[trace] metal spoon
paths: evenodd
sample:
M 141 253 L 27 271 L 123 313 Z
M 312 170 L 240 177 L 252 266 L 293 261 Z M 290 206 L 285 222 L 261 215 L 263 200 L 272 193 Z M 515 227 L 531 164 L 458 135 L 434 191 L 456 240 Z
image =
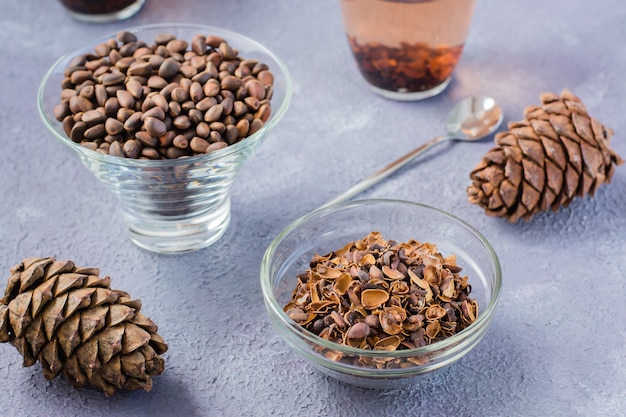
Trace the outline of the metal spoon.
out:
M 475 141 L 482 139 L 496 130 L 503 120 L 503 114 L 501 109 L 494 99 L 487 97 L 469 97 L 456 104 L 448 114 L 446 126 L 446 133 L 431 140 L 393 162 L 356 184 L 345 192 L 320 207 L 324 207 L 348 200 L 363 191 L 376 184 L 401 168 L 435 145 L 448 140 Z

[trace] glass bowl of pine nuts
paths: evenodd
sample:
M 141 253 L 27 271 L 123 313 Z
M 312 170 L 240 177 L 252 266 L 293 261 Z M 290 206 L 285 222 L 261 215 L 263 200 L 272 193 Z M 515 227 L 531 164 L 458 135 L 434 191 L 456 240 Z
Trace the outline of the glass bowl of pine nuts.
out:
M 144 249 L 162 253 L 173 253 L 197 250 L 215 242 L 225 233 L 230 221 L 230 187 L 245 164 L 285 114 L 291 100 L 292 80 L 282 60 L 266 47 L 243 35 L 216 27 L 191 24 L 157 24 L 126 29 L 90 42 L 61 57 L 44 76 L 38 92 L 38 110 L 43 123 L 57 140 L 76 154 L 85 166 L 118 197 L 122 216 L 131 240 Z

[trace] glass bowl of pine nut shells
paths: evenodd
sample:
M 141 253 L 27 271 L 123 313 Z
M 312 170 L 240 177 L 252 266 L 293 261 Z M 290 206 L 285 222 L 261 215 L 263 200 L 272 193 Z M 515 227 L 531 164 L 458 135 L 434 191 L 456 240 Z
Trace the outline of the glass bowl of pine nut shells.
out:
M 60 58 L 45 75 L 38 92 L 38 109 L 42 121 L 56 139 L 76 154 L 85 166 L 118 197 L 122 216 L 131 240 L 142 248 L 161 253 L 187 252 L 203 248 L 217 241 L 226 232 L 231 216 L 230 187 L 250 157 L 285 114 L 291 100 L 292 80 L 282 60 L 265 46 L 243 35 L 213 26 L 165 23 L 129 28 L 90 42 Z
M 460 219 L 438 209 L 417 203 L 395 200 L 360 200 L 323 208 L 299 218 L 278 235 L 269 246 L 263 258 L 260 274 L 262 291 L 267 311 L 274 328 L 294 351 L 324 374 L 349 384 L 369 388 L 395 388 L 412 383 L 420 376 L 455 362 L 477 345 L 489 328 L 500 295 L 501 269 L 497 255 L 486 239 L 475 229 Z

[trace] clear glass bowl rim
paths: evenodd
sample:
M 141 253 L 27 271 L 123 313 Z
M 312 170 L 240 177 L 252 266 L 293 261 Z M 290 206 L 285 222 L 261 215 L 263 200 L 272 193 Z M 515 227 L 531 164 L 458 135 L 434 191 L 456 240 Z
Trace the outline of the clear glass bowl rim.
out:
M 445 351 L 450 347 L 461 343 L 490 322 L 501 294 L 502 276 L 501 266 L 497 254 L 489 242 L 478 230 L 461 219 L 440 209 L 425 204 L 409 201 L 389 199 L 366 199 L 340 203 L 316 210 L 305 215 L 296 220 L 279 233 L 270 244 L 263 257 L 260 270 L 262 292 L 268 311 L 273 320 L 278 320 L 278 325 L 300 339 L 321 347 L 348 355 L 352 355 L 384 359 L 404 358 L 431 354 Z M 451 220 L 468 231 L 478 239 L 490 255 L 494 268 L 494 278 L 492 293 L 487 306 L 474 322 L 462 331 L 435 343 L 418 348 L 392 351 L 379 351 L 356 348 L 328 341 L 307 330 L 288 317 L 274 295 L 272 288 L 272 280 L 270 274 L 270 265 L 277 247 L 285 237 L 301 225 L 316 217 L 357 206 L 375 204 L 395 204 L 410 205 L 434 212 Z M 399 372 L 393 369 L 379 369 L 374 371 L 380 372 L 384 371 Z M 412 368 L 405 368 L 406 372 Z M 363 372 L 371 372 L 371 369 Z
M 37 109 L 40 117 L 46 127 L 56 139 L 78 153 L 109 164 L 142 168 L 171 167 L 183 164 L 204 163 L 209 163 L 238 152 L 257 143 L 257 138 L 262 137 L 276 125 L 286 112 L 290 104 L 293 91 L 293 82 L 289 71 L 285 63 L 267 47 L 255 40 L 242 34 L 215 26 L 189 23 L 157 23 L 155 24 L 141 25 L 117 30 L 84 44 L 60 57 L 46 72 L 39 86 L 37 94 Z M 250 136 L 234 144 L 207 154 L 175 159 L 144 160 L 113 156 L 90 150 L 74 142 L 63 132 L 59 122 L 55 118 L 50 119 L 46 113 L 46 105 L 44 101 L 44 94 L 51 77 L 57 72 L 66 69 L 61 65 L 65 65 L 75 56 L 87 52 L 98 44 L 113 38 L 121 31 L 126 31 L 138 34 L 145 31 L 158 30 L 181 30 L 197 30 L 199 34 L 214 35 L 228 38 L 230 45 L 239 50 L 237 40 L 245 41 L 275 61 L 278 66 L 279 72 L 274 68 L 270 68 L 275 77 L 284 77 L 285 89 L 284 96 L 277 109 L 272 105 L 272 113 L 269 120 L 261 129 Z M 62 88 L 59 84 L 59 96 Z

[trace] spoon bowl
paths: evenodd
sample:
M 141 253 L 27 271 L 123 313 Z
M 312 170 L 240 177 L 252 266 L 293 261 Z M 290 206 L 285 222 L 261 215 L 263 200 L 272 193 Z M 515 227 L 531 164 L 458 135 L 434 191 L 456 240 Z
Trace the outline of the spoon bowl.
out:
M 491 97 L 471 97 L 461 101 L 455 106 L 451 110 L 448 115 L 446 126 L 447 134 L 455 136 L 456 139 L 469 141 L 482 139 L 494 131 L 501 124 L 503 116 L 500 106 Z
M 450 111 L 447 117 L 446 128 L 446 134 L 436 137 L 386 166 L 358 183 L 343 193 L 324 204 L 320 208 L 327 207 L 348 200 L 386 178 L 415 159 L 436 144 L 449 140 L 476 141 L 483 139 L 495 131 L 500 125 L 503 119 L 503 113 L 501 108 L 493 98 L 487 97 L 468 97 L 457 103 Z

